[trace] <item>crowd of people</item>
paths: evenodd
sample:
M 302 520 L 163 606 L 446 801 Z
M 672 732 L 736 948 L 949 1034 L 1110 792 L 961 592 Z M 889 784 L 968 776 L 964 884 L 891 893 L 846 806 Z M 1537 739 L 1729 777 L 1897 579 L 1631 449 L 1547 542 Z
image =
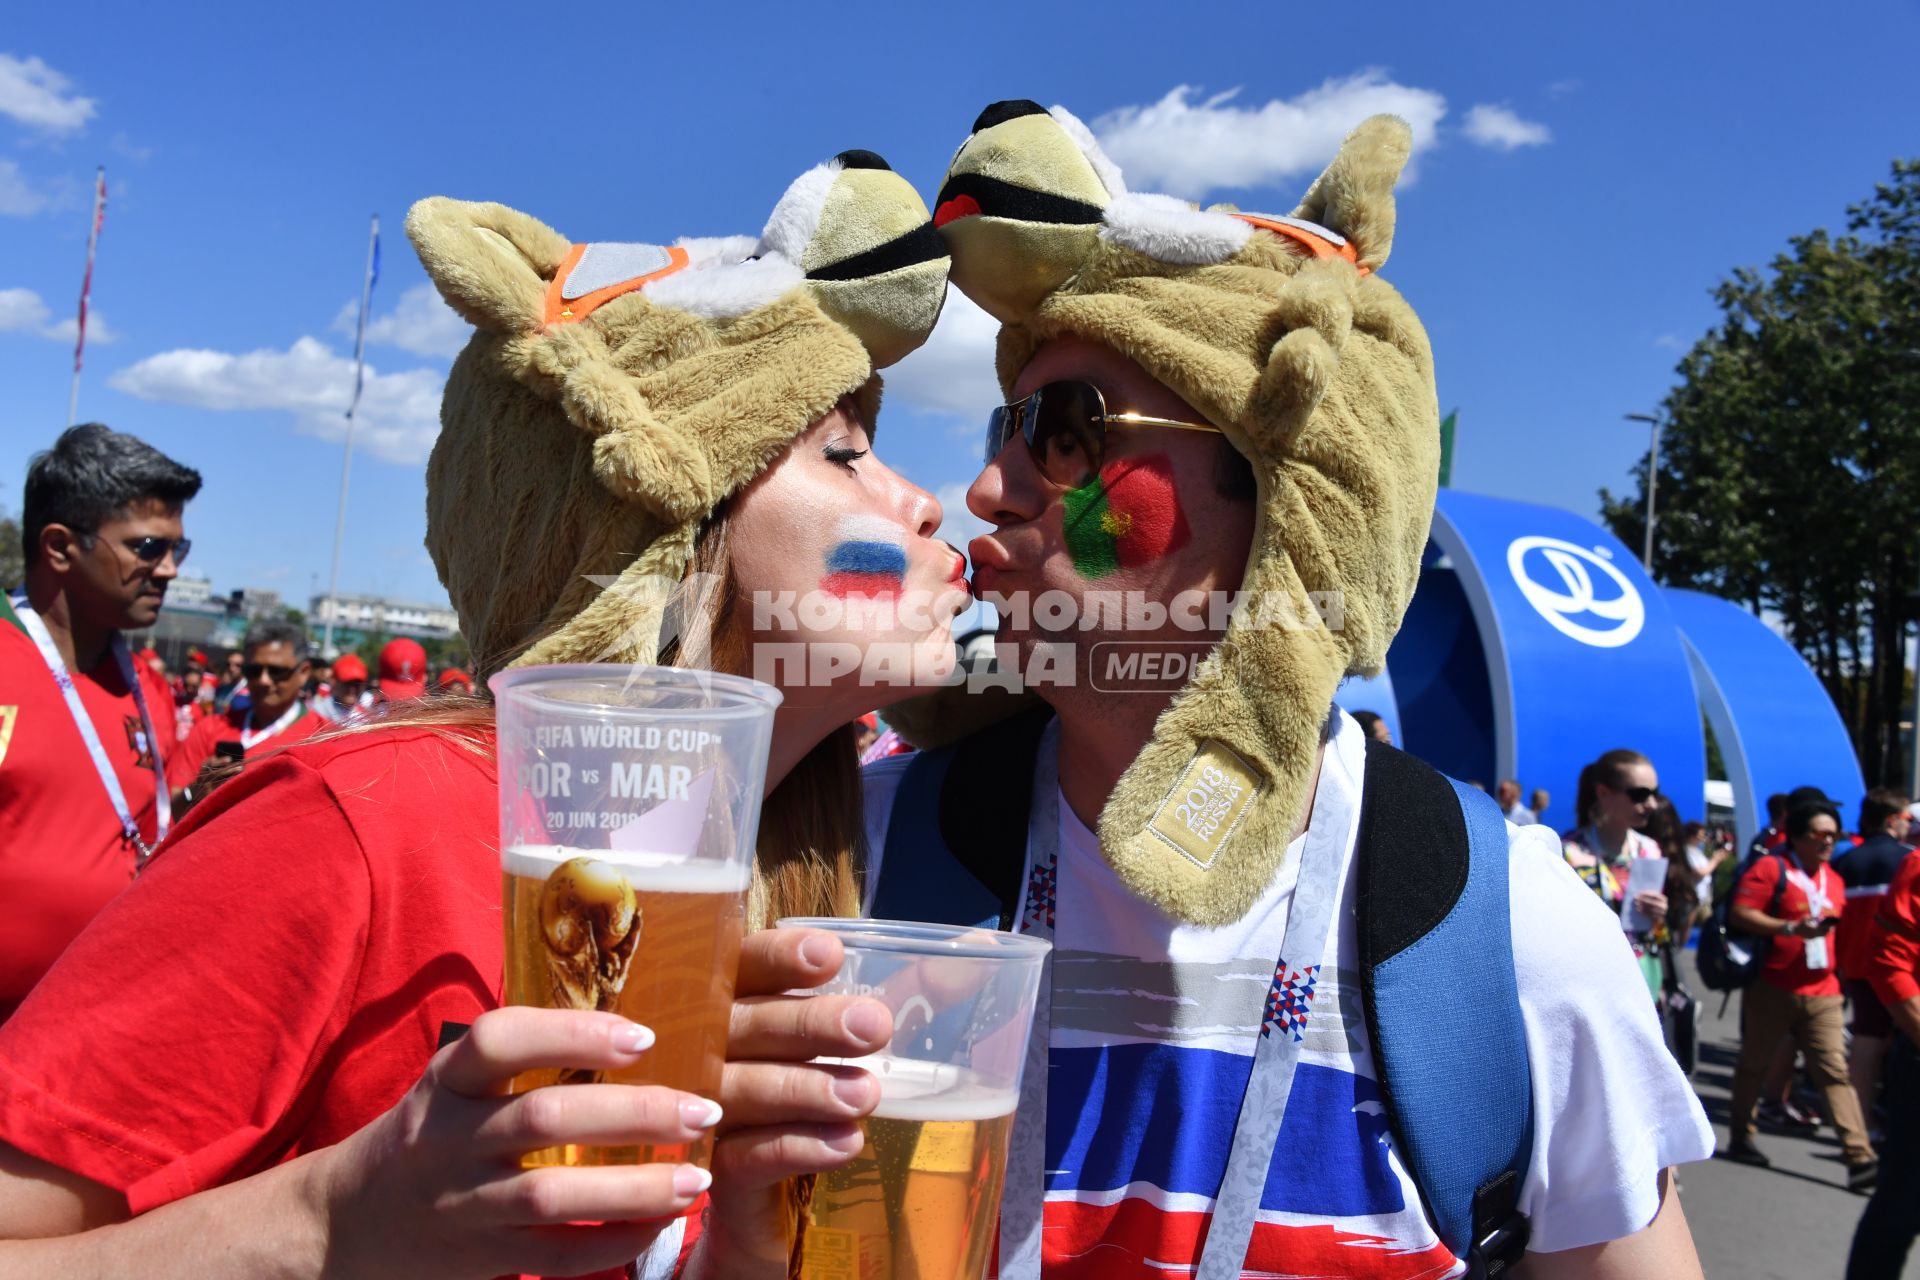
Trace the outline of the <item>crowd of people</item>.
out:
M 993 1267 L 1008 1280 L 1225 1275 L 1459 1276 L 1504 1272 L 1616 1280 L 1701 1274 L 1672 1169 L 1713 1154 L 1714 1136 L 1649 999 L 1724 861 L 1664 803 L 1652 761 L 1611 751 L 1582 774 L 1572 832 L 1521 821 L 1520 784 L 1456 785 L 1334 705 L 1342 679 L 1378 671 L 1419 577 L 1440 462 L 1431 350 L 1414 310 L 1384 279 L 1410 130 L 1387 116 L 1362 123 L 1290 216 L 1245 215 L 1133 192 L 1071 113 L 1010 100 L 977 117 L 931 210 L 877 155 L 847 151 L 791 184 L 758 241 L 583 247 L 504 205 L 422 200 L 407 229 L 436 288 L 478 332 L 450 376 L 427 482 L 428 545 L 484 676 L 518 663 L 661 663 L 769 676 L 779 691 L 723 1073 L 710 1098 L 648 1084 L 508 1092 L 528 1068 L 599 1072 L 643 1062 L 655 1031 L 606 1012 L 504 1007 L 493 705 L 477 688 L 426 696 L 424 660 L 317 660 L 298 626 L 260 623 L 220 670 L 190 659 L 176 687 L 131 652 L 184 557 L 197 472 L 104 425 L 69 429 L 28 470 L 24 508 L 26 575 L 0 626 L 0 1275 L 788 1277 L 810 1178 L 853 1161 L 884 1086 L 856 1063 L 890 1042 L 892 1012 L 866 994 L 812 995 L 842 960 L 836 937 L 775 920 L 865 914 L 1034 933 L 1056 946 L 1009 1142 Z M 1002 391 L 967 507 L 991 528 L 963 555 L 938 538 L 941 504 L 874 452 L 880 371 L 926 340 L 951 280 L 999 320 Z M 1742 929 L 1774 937 L 1747 1024 L 1761 1066 L 1785 1038 L 1806 1055 L 1865 1188 L 1875 1150 L 1832 1082 L 1836 1042 L 1816 936 L 1850 898 L 1824 864 L 1838 820 L 1802 802 L 1728 896 Z M 1264 609 L 1219 611 L 1209 662 L 1175 687 L 1116 695 L 1092 678 L 1102 644 L 1192 645 L 1170 605 L 1236 583 L 1254 600 L 1338 596 L 1342 624 L 1267 626 Z M 1056 673 L 1013 696 L 956 685 L 953 623 L 976 594 L 1086 605 L 1063 633 L 1043 608 L 1002 610 L 1005 666 Z M 1916 1028 L 1912 857 L 1868 927 L 1864 976 L 1909 1042 Z M 1888 1132 L 1869 1214 L 1888 1259 L 1912 1238 L 1911 1065 L 1900 1056 L 1884 1072 Z M 682 1144 L 713 1138 L 710 1162 L 523 1168 L 523 1156 L 556 1147 Z M 758 603 L 807 594 L 916 608 L 785 613 Z M 760 666 L 755 654 L 796 645 L 857 660 Z M 1633 865 L 1656 855 L 1672 867 L 1651 883 Z

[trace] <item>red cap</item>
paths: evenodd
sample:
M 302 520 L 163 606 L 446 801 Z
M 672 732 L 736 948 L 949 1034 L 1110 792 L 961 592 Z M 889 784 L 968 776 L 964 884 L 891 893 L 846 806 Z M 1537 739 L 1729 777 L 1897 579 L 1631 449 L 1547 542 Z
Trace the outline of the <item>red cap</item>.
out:
M 473 687 L 473 680 L 470 674 L 460 668 L 447 668 L 439 677 L 437 683 L 442 686 L 458 684 L 463 685 L 470 691 Z
M 868 729 L 878 732 L 878 720 L 877 713 L 871 712 L 859 716 L 856 722 Z
M 383 647 L 379 656 L 379 687 L 389 700 L 396 701 L 422 696 L 426 687 L 426 657 L 423 647 L 416 641 L 405 638 L 394 638 Z
M 204 667 L 208 662 L 208 656 L 204 651 L 196 647 L 188 649 L 187 660 L 190 664 L 198 664 Z
M 342 655 L 333 663 L 333 675 L 336 683 L 359 681 L 364 682 L 368 677 L 367 667 L 359 657 L 351 653 Z
M 150 647 L 147 647 L 140 650 L 136 656 L 142 660 L 149 663 L 156 659 L 160 658 L 158 651 Z

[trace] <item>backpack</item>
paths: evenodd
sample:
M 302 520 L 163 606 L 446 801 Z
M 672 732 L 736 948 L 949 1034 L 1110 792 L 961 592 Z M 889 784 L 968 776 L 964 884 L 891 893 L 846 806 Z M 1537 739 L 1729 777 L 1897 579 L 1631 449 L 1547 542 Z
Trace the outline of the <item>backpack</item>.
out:
M 1357 842 L 1360 951 L 1364 996 L 1378 1086 L 1396 1148 L 1433 1214 L 1438 1237 L 1477 1280 L 1507 1275 L 1525 1250 L 1530 1228 L 1517 1206 L 1532 1152 L 1532 1122 L 1530 1076 L 1512 956 L 1506 822 L 1490 796 L 1453 781 L 1412 756 L 1369 739 Z M 902 776 L 891 811 L 872 916 L 1010 929 L 1021 900 L 1027 826 L 1039 740 L 1053 712 L 1042 708 L 1002 722 L 951 746 L 918 755 Z M 1471 1008 L 1483 1022 L 1476 1037 L 1456 1035 L 1458 1009 Z
M 1709 989 L 1727 994 L 1746 989 L 1758 977 L 1771 944 L 1771 938 L 1753 936 L 1732 927 L 1730 917 L 1732 890 L 1715 900 L 1707 920 L 1701 927 L 1697 948 L 1696 960 L 1702 983 Z M 1753 864 L 1764 858 L 1773 858 L 1781 863 L 1780 874 L 1769 903 L 1768 914 L 1778 916 L 1786 880 L 1785 860 L 1778 854 L 1768 853 L 1752 860 L 1734 880 L 1735 888 Z

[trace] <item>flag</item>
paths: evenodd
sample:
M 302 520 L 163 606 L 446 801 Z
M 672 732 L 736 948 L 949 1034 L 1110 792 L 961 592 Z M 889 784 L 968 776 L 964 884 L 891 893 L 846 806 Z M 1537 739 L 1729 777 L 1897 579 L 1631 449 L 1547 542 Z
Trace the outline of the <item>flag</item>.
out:
M 1441 453 L 1439 471 L 1439 487 L 1444 488 L 1450 487 L 1450 480 L 1454 446 L 1457 413 L 1457 409 L 1448 414 L 1440 425 Z
M 73 425 L 77 415 L 77 401 L 83 358 L 92 277 L 100 231 L 103 225 L 106 194 L 103 166 L 97 168 L 94 213 L 90 230 L 86 263 L 78 310 L 76 344 L 70 396 L 68 425 Z
M 379 270 L 379 218 L 375 214 L 372 219 L 371 235 L 367 271 L 364 283 L 356 335 L 355 362 L 355 384 L 346 417 L 351 420 L 354 416 L 363 389 L 364 357 L 364 339 L 372 292 L 377 282 Z

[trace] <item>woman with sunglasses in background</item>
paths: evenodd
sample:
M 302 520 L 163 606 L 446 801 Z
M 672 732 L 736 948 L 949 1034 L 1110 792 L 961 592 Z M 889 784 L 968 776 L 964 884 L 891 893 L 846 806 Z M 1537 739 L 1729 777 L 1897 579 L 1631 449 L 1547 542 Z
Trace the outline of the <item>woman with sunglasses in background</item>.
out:
M 1621 748 L 1609 751 L 1581 770 L 1575 808 L 1582 825 L 1562 835 L 1565 858 L 1580 876 L 1617 914 L 1625 910 L 1633 860 L 1662 857 L 1662 847 L 1644 831 L 1660 805 L 1659 779 L 1651 761 L 1639 752 Z M 1663 979 L 1658 946 L 1664 944 L 1668 901 L 1663 891 L 1647 890 L 1633 894 L 1633 902 L 1649 925 L 1626 932 L 1651 993 L 1657 997 Z

